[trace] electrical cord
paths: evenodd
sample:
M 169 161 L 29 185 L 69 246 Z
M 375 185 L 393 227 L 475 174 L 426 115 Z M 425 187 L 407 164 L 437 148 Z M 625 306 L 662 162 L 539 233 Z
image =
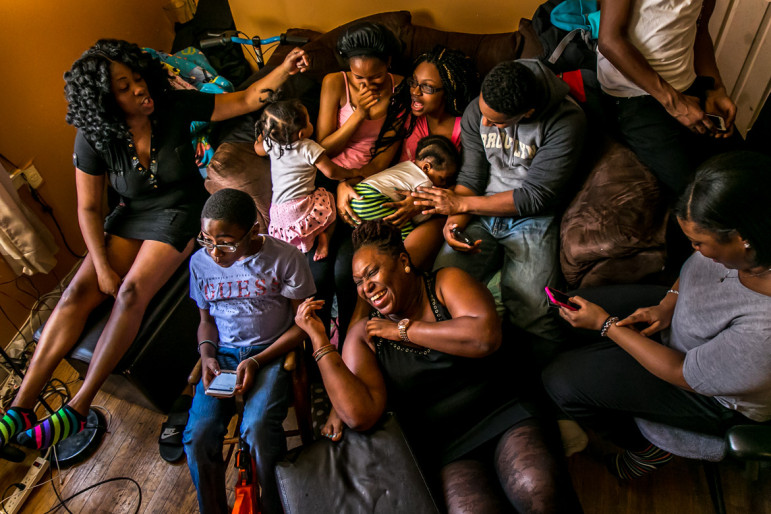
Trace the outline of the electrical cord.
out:
M 8 514 L 4 504 L 10 499 L 11 495 L 8 494 L 8 491 L 12 488 L 16 487 L 17 489 L 22 490 L 25 488 L 24 483 L 18 482 L 9 485 L 2 494 L 0 501 L 0 505 L 2 505 L 2 510 L 3 514 Z
M 53 212 L 53 208 L 47 203 L 37 191 L 36 189 L 30 187 L 30 193 L 34 200 L 41 205 L 42 209 L 53 221 L 58 231 L 67 250 L 76 258 L 84 258 L 86 255 L 81 255 L 75 252 L 70 246 L 56 217 Z
M 73 513 L 67 508 L 66 503 L 76 497 L 94 488 L 111 482 L 123 480 L 132 482 L 137 487 L 138 497 L 138 502 L 134 514 L 138 514 L 142 501 L 142 490 L 140 484 L 132 478 L 128 477 L 115 477 L 103 480 L 102 480 L 83 489 L 64 499 L 62 499 L 52 480 L 51 483 L 52 487 L 60 503 L 48 510 L 45 514 L 49 514 L 57 510 L 61 507 L 63 507 L 71 514 Z

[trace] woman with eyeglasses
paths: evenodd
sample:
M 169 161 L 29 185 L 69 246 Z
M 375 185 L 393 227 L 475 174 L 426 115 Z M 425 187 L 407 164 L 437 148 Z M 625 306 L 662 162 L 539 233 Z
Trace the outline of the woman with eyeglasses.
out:
M 65 75 L 65 92 L 68 103 L 67 122 L 78 129 L 73 156 L 78 203 L 78 219 L 88 253 L 47 323 L 13 405 L 0 421 L 0 448 L 22 431 L 25 445 L 42 450 L 84 429 L 86 416 L 95 395 L 134 340 L 149 301 L 193 250 L 201 210 L 207 195 L 195 162 L 189 131 L 191 121 L 219 121 L 259 109 L 265 102 L 264 88 L 276 89 L 290 76 L 307 68 L 307 58 L 301 49 L 292 49 L 282 65 L 244 91 L 217 95 L 188 91 L 173 91 L 161 63 L 134 44 L 105 38 L 86 51 Z M 39 394 L 57 366 L 79 339 L 89 314 L 110 296 L 116 300 L 111 315 L 98 340 L 83 385 L 68 403 L 38 425 L 33 408 Z M 102 209 L 106 182 L 120 195 L 120 203 L 104 220 Z
M 374 156 L 371 165 L 361 171 L 367 176 L 381 170 L 375 169 L 380 162 L 390 163 L 398 155 L 398 162 L 413 161 L 416 157 L 418 142 L 428 136 L 445 136 L 461 151 L 460 128 L 461 116 L 466 106 L 478 93 L 479 85 L 478 76 L 471 59 L 461 52 L 438 45 L 433 49 L 418 56 L 413 65 L 413 72 L 395 89 L 382 127 L 375 143 Z M 420 268 L 430 267 L 441 242 L 441 223 L 435 226 L 428 222 L 404 242 L 415 263 Z M 404 199 L 386 204 L 382 207 L 395 209 L 395 213 L 383 219 L 401 228 L 421 211 L 408 194 Z M 350 185 L 356 181 L 351 179 L 338 188 L 338 210 L 344 220 L 355 223 L 361 222 L 350 206 L 351 198 L 360 198 Z

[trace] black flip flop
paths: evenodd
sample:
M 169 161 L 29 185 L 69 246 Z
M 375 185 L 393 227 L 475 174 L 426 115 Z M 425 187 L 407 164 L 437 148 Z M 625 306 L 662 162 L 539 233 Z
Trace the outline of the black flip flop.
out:
M 158 441 L 160 454 L 163 459 L 171 463 L 177 462 L 183 458 L 184 452 L 182 441 L 183 433 L 188 420 L 188 412 L 192 403 L 192 396 L 186 395 L 181 395 L 173 404 L 166 421 L 162 424 L 161 431 Z

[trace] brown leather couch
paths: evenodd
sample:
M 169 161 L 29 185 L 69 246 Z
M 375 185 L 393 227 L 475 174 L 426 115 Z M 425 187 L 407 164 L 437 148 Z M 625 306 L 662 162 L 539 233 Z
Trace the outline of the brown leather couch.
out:
M 659 199 L 656 180 L 628 149 L 600 134 L 587 138 L 587 164 L 579 172 L 580 176 L 575 198 L 564 213 L 561 230 L 561 262 L 564 275 L 570 288 L 604 284 L 636 282 L 661 270 L 664 263 L 664 241 L 665 209 Z M 405 74 L 415 56 L 440 44 L 460 50 L 474 58 L 481 78 L 500 61 L 539 57 L 543 49 L 528 20 L 522 19 L 516 32 L 484 35 L 449 32 L 411 24 L 410 12 L 398 11 L 379 14 L 353 21 L 323 34 L 305 29 L 290 29 L 287 34 L 311 39 L 303 48 L 310 57 L 311 66 L 307 73 L 291 77 L 284 87 L 288 95 L 301 98 L 313 117 L 317 114 L 321 79 L 328 73 L 345 69 L 334 50 L 338 36 L 348 25 L 365 20 L 381 23 L 394 32 L 404 45 L 402 53 L 392 64 L 393 72 Z M 269 160 L 256 155 L 253 150 L 253 117 L 246 117 L 218 129 L 216 134 L 220 144 L 209 166 L 206 187 L 211 193 L 226 187 L 241 189 L 253 196 L 257 205 L 263 230 L 268 226 L 271 194 Z M 256 80 L 279 64 L 291 47 L 279 46 L 265 67 L 251 77 L 242 87 Z

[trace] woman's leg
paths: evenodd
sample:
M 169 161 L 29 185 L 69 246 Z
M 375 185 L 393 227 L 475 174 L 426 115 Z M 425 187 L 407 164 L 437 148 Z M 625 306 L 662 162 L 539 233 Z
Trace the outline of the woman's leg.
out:
M 518 512 L 543 513 L 565 513 L 582 512 L 580 505 L 564 463 L 556 455 L 551 445 L 547 444 L 544 432 L 536 420 L 528 420 L 509 429 L 500 439 L 495 450 L 495 468 L 501 484 L 507 497 Z
M 510 512 L 511 508 L 501 493 L 500 487 L 491 469 L 479 460 L 464 459 L 452 462 L 442 468 L 441 473 L 442 485 L 448 514 L 477 513 L 493 514 Z
M 89 314 L 108 297 L 99 290 L 96 272 L 91 256 L 87 255 L 46 323 L 24 379 L 13 403 L 15 407 L 31 408 L 35 403 L 39 394 L 57 366 L 77 341 L 81 334 Z M 140 247 L 140 242 L 109 236 L 106 247 L 108 259 L 114 270 L 121 276 L 127 273 Z
M 433 267 L 435 259 L 444 241 L 444 237 L 442 232 L 446 218 L 444 217 L 435 217 L 424 222 L 416 226 L 406 238 L 404 244 L 414 266 L 423 271 L 430 271 Z
M 18 440 L 24 446 L 41 449 L 51 446 L 84 428 L 86 414 L 97 392 L 132 343 L 139 329 L 147 304 L 189 254 L 193 246 L 192 240 L 182 253 L 170 245 L 154 241 L 144 241 L 121 285 L 109 319 L 97 343 L 84 381 L 80 389 L 68 403 L 43 422 L 19 435 Z
M 121 285 L 110 317 L 96 345 L 83 385 L 69 403 L 71 407 L 81 414 L 87 413 L 95 395 L 132 343 L 139 330 L 142 318 L 149 302 L 193 250 L 192 239 L 183 252 L 179 252 L 171 245 L 154 241 L 144 241 Z

